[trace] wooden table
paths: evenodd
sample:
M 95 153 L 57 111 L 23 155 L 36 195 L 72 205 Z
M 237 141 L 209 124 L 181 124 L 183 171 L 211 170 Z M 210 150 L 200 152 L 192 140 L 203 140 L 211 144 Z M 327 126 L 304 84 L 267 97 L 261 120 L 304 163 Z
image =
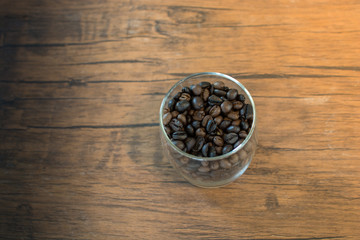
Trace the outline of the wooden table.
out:
M 358 1 L 249 1 L 182 1 L 138 0 L 78 1 L 2 0 L 0 7 L 0 239 L 302 239 L 359 239 L 360 231 L 360 109 L 360 10 Z M 234 183 L 219 189 L 200 189 L 189 184 L 178 175 L 163 156 L 159 135 L 158 111 L 162 98 L 172 85 L 190 73 L 212 71 L 226 73 L 238 79 L 251 91 L 257 106 L 259 147 L 249 169 Z

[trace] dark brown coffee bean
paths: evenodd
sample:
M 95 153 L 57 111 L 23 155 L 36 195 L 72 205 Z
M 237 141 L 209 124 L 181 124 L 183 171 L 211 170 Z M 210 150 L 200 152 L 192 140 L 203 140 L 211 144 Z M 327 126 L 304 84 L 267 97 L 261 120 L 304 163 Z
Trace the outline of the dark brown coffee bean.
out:
M 205 167 L 208 167 L 209 166 L 209 162 L 207 161 L 201 161 L 201 165 Z
M 227 92 L 228 90 L 229 92 L 229 87 L 225 86 L 224 86 L 223 90 Z
M 172 138 L 176 140 L 184 140 L 188 137 L 187 136 L 186 132 L 182 131 L 176 131 L 178 132 L 174 132 L 172 135 Z
M 173 98 L 173 99 L 178 100 L 179 100 L 180 96 L 181 96 L 181 92 L 178 92 Z
M 198 168 L 198 172 L 202 173 L 206 173 L 210 171 L 210 168 L 209 167 L 201 166 Z
M 246 131 L 240 131 L 239 136 L 241 139 L 245 139 L 247 136 L 247 135 Z
M 169 99 L 168 106 L 169 110 L 170 108 L 170 111 L 174 111 L 176 103 L 176 100 L 175 99 L 171 99 L 170 101 Z
M 183 93 L 186 93 L 191 94 L 191 91 L 189 87 L 183 87 L 182 90 Z
M 167 135 L 170 137 L 171 131 L 170 127 L 166 126 L 164 128 Z
M 223 117 L 220 115 L 215 118 L 214 119 L 214 120 L 218 126 L 220 125 L 223 120 Z
M 206 134 L 205 139 L 207 142 L 212 142 L 214 137 L 216 136 L 211 135 L 207 135 Z
M 227 99 L 231 101 L 236 99 L 238 95 L 238 91 L 235 89 L 230 89 L 227 93 Z
M 245 117 L 247 119 L 252 119 L 253 117 L 253 109 L 251 105 L 250 104 L 246 104 L 246 108 Z
M 172 111 L 171 113 L 173 118 L 176 118 L 179 114 L 179 112 L 177 111 Z
M 190 102 L 183 100 L 178 102 L 177 102 L 175 106 L 175 109 L 179 112 L 183 112 L 187 110 L 190 106 Z
M 177 140 L 172 140 L 172 143 L 181 150 L 183 150 L 185 147 L 185 145 L 183 141 Z
M 239 112 L 242 118 L 245 118 L 246 109 L 246 105 L 244 105 L 242 109 L 239 111 L 241 112 Z
M 222 137 L 218 136 L 215 136 L 213 140 L 213 143 L 218 146 L 222 147 L 224 144 L 224 139 L 223 141 Z
M 224 101 L 221 105 L 221 109 L 223 113 L 227 114 L 232 110 L 232 106 L 233 107 L 231 102 L 229 101 Z
M 239 94 L 238 96 L 238 100 L 244 103 L 246 99 L 244 95 L 243 94 Z
M 205 158 L 206 157 L 208 156 L 209 148 L 210 147 L 209 143 L 207 143 L 203 145 L 202 150 L 202 154 Z
M 218 89 L 214 89 L 214 94 L 220 97 L 225 96 L 226 96 L 227 93 L 225 91 Z
M 223 134 L 224 134 L 222 129 L 218 128 L 216 128 L 215 133 L 217 136 L 223 136 Z
M 230 144 L 234 144 L 237 140 L 238 141 L 239 138 L 237 134 L 235 133 L 227 133 L 229 134 L 225 134 L 224 137 L 224 141 Z
M 170 110 L 168 107 L 164 107 L 163 112 L 163 114 L 165 114 L 171 111 Z
M 207 132 L 210 133 L 214 132 L 215 131 L 217 126 L 214 120 L 212 119 L 210 119 L 207 124 L 206 129 Z
M 224 82 L 220 81 L 218 81 L 213 84 L 213 85 L 215 89 L 218 89 L 223 90 L 225 85 Z
M 182 122 L 177 119 L 173 118 L 170 122 L 169 125 L 172 130 L 176 132 L 178 131 L 182 131 L 183 130 L 183 126 Z
M 202 121 L 202 120 L 205 116 L 205 111 L 201 110 L 197 110 L 199 111 L 195 111 L 193 117 L 193 119 L 198 121 Z
M 192 137 L 188 137 L 184 142 L 185 142 L 186 148 L 188 152 L 190 152 L 194 146 L 196 142 L 195 140 L 196 139 Z
M 214 146 L 211 146 L 209 149 L 209 151 L 208 156 L 211 157 L 216 157 L 217 154 L 216 149 Z
M 232 146 L 235 148 L 237 148 L 244 140 L 245 139 L 240 139 Z
M 239 112 L 237 111 L 231 111 L 231 112 L 227 114 L 227 117 L 233 120 L 235 120 L 239 119 Z
M 200 121 L 194 121 L 191 123 L 194 128 L 197 129 L 201 127 L 201 125 Z
M 231 145 L 225 145 L 222 150 L 222 154 L 225 154 L 232 151 L 233 150 L 233 146 Z
M 205 82 L 201 82 L 199 85 L 203 88 L 208 88 L 212 85 L 208 82 L 204 81 Z
M 240 101 L 235 101 L 231 104 L 233 104 L 233 109 L 236 110 L 240 110 L 243 106 L 244 104 Z
M 204 105 L 203 99 L 201 97 L 197 96 L 193 98 L 192 101 L 192 105 L 195 110 L 200 110 Z
M 231 123 L 231 121 L 229 120 L 223 120 L 220 125 L 220 127 L 219 125 L 220 129 L 224 129 L 223 130 L 227 128 Z
M 212 95 L 214 91 L 214 86 L 212 84 L 209 89 L 210 91 L 210 95 Z
M 205 141 L 204 137 L 200 136 L 199 135 L 196 139 L 196 142 L 192 150 L 196 152 L 200 151 L 202 148 L 205 142 Z
M 241 129 L 247 131 L 249 129 L 249 125 L 246 121 L 242 121 L 240 124 Z
M 210 91 L 207 87 L 206 90 L 205 88 L 202 94 L 202 97 L 204 101 L 207 101 L 210 95 Z
M 210 109 L 209 114 L 214 118 L 220 115 L 221 111 L 221 108 L 218 106 L 216 105 L 214 106 Z
M 211 95 L 208 99 L 209 104 L 212 105 L 222 105 L 220 104 L 224 101 L 222 99 L 215 95 Z
M 216 152 L 217 155 L 221 155 L 222 153 L 222 151 L 223 147 L 215 146 Z
M 201 123 L 202 127 L 206 127 L 209 120 L 214 118 L 211 117 L 213 116 L 207 115 L 203 118 L 203 119 Z
M 192 122 L 192 117 L 190 115 L 186 115 L 186 122 L 188 123 Z
M 225 130 L 229 133 L 239 133 L 240 131 L 240 127 L 238 126 L 231 126 L 233 125 L 230 126 Z
M 210 162 L 210 169 L 213 170 L 217 170 L 219 167 L 219 162 L 217 161 L 214 161 Z M 222 154 L 220 153 L 222 152 L 218 153 L 218 154 Z
M 181 101 L 185 100 L 186 101 L 190 101 L 191 99 L 191 97 L 189 93 L 182 93 L 179 99 Z
M 186 116 L 183 114 L 179 114 L 177 117 L 177 119 L 181 121 L 183 124 L 184 125 L 186 125 L 187 121 Z
M 199 128 L 195 131 L 195 135 L 198 136 L 206 137 L 204 136 L 206 136 L 206 132 L 204 128 Z
M 168 125 L 170 122 L 172 118 L 172 114 L 169 112 L 163 115 L 163 123 L 164 125 Z
M 242 119 L 237 119 L 239 120 L 235 120 L 231 122 L 231 125 L 234 126 L 240 126 L 241 120 Z
M 222 159 L 220 162 L 220 167 L 224 169 L 230 169 L 232 165 L 231 164 L 227 159 Z
M 193 136 L 195 132 L 195 131 L 192 125 L 188 124 L 190 125 L 187 125 L 185 129 L 188 135 Z
M 188 112 L 188 115 L 193 116 L 193 115 L 195 111 L 192 109 L 191 108 Z
M 196 96 L 200 95 L 202 91 L 202 87 L 198 84 L 194 85 L 191 85 L 190 88 L 193 94 Z

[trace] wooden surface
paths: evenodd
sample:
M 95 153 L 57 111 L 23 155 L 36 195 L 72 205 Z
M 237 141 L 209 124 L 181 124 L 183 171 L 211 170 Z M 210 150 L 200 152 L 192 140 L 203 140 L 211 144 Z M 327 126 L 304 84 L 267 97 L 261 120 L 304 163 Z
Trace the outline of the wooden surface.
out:
M 358 1 L 298 1 L 294 0 L 264 1 L 187 1 L 144 1 L 93 0 L 83 1 L 1 0 L 0 5 L 0 239 L 307 239 L 359 239 L 360 211 L 360 24 L 360 6 Z M 203 71 L 216 71 L 226 73 L 240 80 L 252 94 L 257 106 L 259 146 L 255 157 L 246 173 L 234 183 L 220 189 L 201 189 L 190 185 L 179 176 L 164 158 L 159 140 L 158 111 L 163 96 L 176 81 L 189 74 Z

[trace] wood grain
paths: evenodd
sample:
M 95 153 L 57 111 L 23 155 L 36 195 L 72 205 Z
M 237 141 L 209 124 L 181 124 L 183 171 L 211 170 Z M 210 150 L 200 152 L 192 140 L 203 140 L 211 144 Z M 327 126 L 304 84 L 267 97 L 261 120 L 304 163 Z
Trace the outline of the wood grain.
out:
M 208 1 L 130 1 L 67 1 L 5 1 L 0 3 L 0 239 L 259 239 L 357 239 L 359 235 L 360 207 L 360 136 L 360 50 L 359 3 L 355 1 Z M 216 71 L 226 73 L 240 80 L 253 95 L 257 107 L 259 148 L 250 167 L 240 179 L 225 187 L 217 189 L 201 189 L 192 186 L 179 176 L 163 156 L 159 140 L 158 111 L 162 98 L 172 85 L 185 76 L 201 71 Z

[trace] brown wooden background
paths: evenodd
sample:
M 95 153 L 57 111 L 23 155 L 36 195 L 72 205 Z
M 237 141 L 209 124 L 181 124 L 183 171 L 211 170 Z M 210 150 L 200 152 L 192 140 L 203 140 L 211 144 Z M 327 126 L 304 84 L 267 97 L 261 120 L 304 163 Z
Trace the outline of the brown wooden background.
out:
M 37 0 L 21 1 L 1 0 L 0 5 L 0 239 L 302 239 L 360 239 L 360 149 L 360 1 L 307 1 L 289 0 L 267 1 L 212 1 L 208 0 L 192 1 L 128 0 L 51 1 Z M 246 173 L 234 183 L 219 189 L 202 189 L 191 186 L 180 177 L 163 157 L 158 131 L 158 109 L 163 96 L 174 83 L 189 74 L 203 71 L 216 71 L 226 73 L 240 80 L 251 92 L 257 105 L 259 148 L 253 161 Z

